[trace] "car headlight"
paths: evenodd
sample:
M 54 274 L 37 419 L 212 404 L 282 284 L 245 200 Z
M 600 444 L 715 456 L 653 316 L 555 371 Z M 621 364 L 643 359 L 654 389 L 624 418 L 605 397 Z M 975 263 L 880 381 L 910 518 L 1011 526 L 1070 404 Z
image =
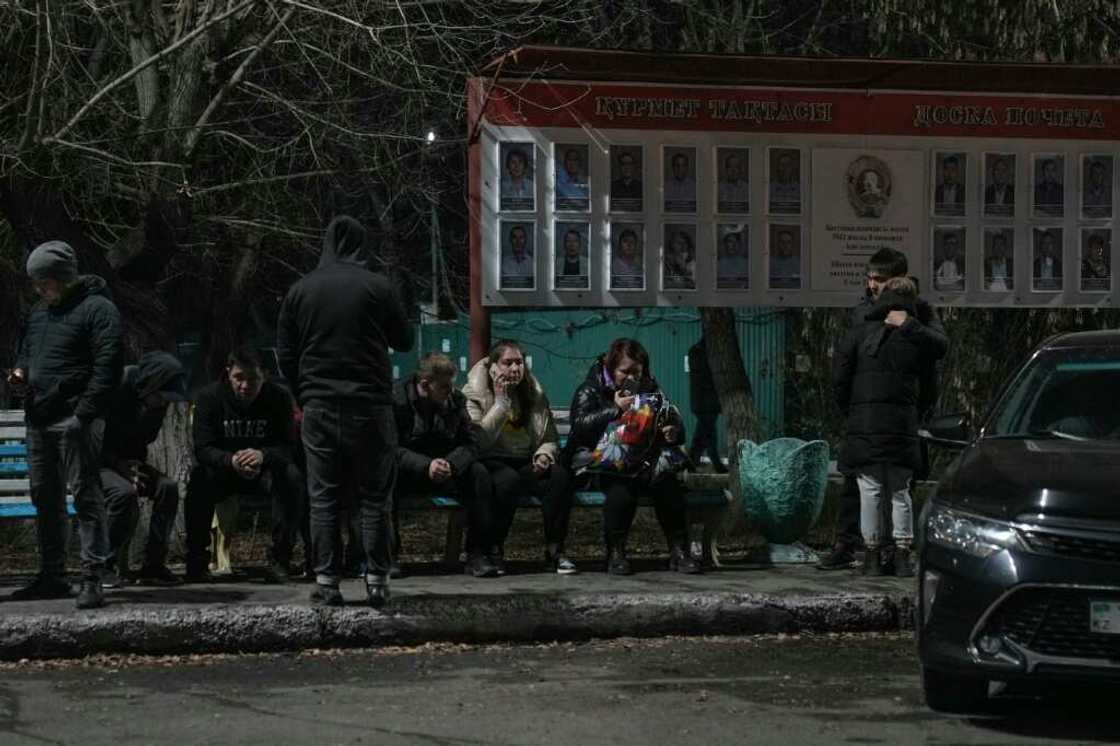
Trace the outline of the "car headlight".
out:
M 1001 550 L 1021 546 L 1016 532 L 1008 523 L 982 518 L 946 508 L 934 507 L 928 517 L 926 527 L 926 539 L 933 544 L 959 551 L 978 558 L 985 558 Z

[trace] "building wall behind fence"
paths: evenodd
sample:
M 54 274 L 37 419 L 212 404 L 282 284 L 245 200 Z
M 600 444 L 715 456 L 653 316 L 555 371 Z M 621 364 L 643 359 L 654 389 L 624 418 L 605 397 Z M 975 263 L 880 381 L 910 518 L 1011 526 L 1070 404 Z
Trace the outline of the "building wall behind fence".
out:
M 650 353 L 654 375 L 685 415 L 689 431 L 696 425 L 690 411 L 686 356 L 689 349 L 701 336 L 700 314 L 695 307 L 674 308 L 612 309 L 527 309 L 492 313 L 492 338 L 508 337 L 520 342 L 531 361 L 531 369 L 543 385 L 554 407 L 567 407 L 577 385 L 582 382 L 591 363 L 617 337 L 630 336 L 641 342 Z M 737 310 L 737 332 L 764 437 L 777 437 L 784 433 L 784 374 L 787 339 L 787 314 L 781 310 L 755 307 Z M 463 385 L 466 372 L 474 361 L 468 361 L 469 324 L 464 317 L 456 322 L 421 325 L 419 342 L 412 353 L 393 353 L 394 376 L 406 376 L 413 370 L 420 355 L 429 351 L 443 351 L 462 369 L 456 383 Z

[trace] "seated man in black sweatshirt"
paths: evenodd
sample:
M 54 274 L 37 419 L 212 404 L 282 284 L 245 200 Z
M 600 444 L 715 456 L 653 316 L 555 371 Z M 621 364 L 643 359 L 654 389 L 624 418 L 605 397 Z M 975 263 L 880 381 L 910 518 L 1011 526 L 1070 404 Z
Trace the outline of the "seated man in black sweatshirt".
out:
M 100 480 L 105 497 L 109 534 L 109 554 L 102 580 L 105 587 L 115 587 L 128 569 L 127 557 L 121 557 L 122 545 L 132 537 L 138 518 L 140 496 L 153 501 L 143 565 L 136 577 L 142 582 L 171 585 L 179 580 L 166 566 L 169 540 L 179 504 L 179 483 L 163 474 L 147 462 L 148 447 L 157 437 L 162 427 L 168 403 L 187 401 L 184 369 L 176 358 L 166 352 L 148 352 L 134 365 L 126 366 L 107 413 L 101 456 Z
M 466 508 L 468 520 L 468 552 L 472 558 L 466 570 L 477 577 L 495 577 L 498 571 L 485 560 L 482 548 L 490 546 L 493 521 L 488 500 L 491 492 L 488 472 L 477 460 L 479 428 L 467 414 L 465 396 L 453 387 L 457 368 L 445 354 L 429 353 L 420 360 L 414 374 L 396 384 L 393 391 L 393 408 L 397 429 L 398 494 L 411 492 L 434 493 L 451 488 Z M 395 565 L 400 548 L 399 523 L 394 505 L 392 557 Z
M 294 534 L 298 528 L 302 501 L 303 477 L 294 460 L 294 406 L 292 398 L 282 387 L 266 380 L 260 358 L 254 350 L 242 347 L 229 355 L 223 379 L 204 388 L 197 394 L 193 422 L 193 436 L 196 465 L 190 474 L 185 505 L 187 582 L 209 582 L 210 538 L 215 504 L 235 494 L 268 494 L 272 500 L 272 533 L 271 566 L 266 578 L 272 582 L 287 582 Z

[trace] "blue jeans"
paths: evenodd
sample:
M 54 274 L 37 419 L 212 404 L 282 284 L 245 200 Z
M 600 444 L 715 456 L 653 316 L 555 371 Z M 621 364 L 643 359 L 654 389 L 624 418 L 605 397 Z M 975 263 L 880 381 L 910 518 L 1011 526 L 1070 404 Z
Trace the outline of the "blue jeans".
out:
M 42 575 L 59 578 L 65 575 L 66 551 L 69 524 L 65 501 L 68 487 L 73 496 L 79 524 L 81 573 L 84 579 L 99 579 L 109 551 L 108 532 L 103 495 L 99 472 L 99 452 L 105 424 L 102 418 L 85 423 L 73 416 L 45 426 L 26 425 L 31 498 L 37 513 L 37 529 L 40 552 L 40 571 Z
M 396 450 L 397 434 L 392 406 L 364 406 L 331 402 L 310 402 L 304 407 L 301 435 L 306 461 L 311 533 L 317 583 L 325 585 L 337 585 L 343 573 L 343 555 L 338 512 L 351 492 L 361 512 L 361 534 L 367 570 L 367 583 L 386 584 L 388 578 L 391 550 L 391 509 L 397 474 Z

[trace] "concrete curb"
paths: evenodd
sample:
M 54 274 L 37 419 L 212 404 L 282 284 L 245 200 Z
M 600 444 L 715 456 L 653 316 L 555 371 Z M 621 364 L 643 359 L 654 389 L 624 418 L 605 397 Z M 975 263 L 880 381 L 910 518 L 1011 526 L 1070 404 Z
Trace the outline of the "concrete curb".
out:
M 530 642 L 635 636 L 884 631 L 913 628 L 913 595 L 905 592 L 792 595 L 717 592 L 668 593 L 598 593 L 402 596 L 384 613 L 361 606 L 327 609 L 293 605 L 222 605 L 188 608 L 177 606 L 113 609 L 73 613 L 0 615 L 0 660 L 31 658 L 70 658 L 101 653 L 134 653 L 155 654 L 290 651 L 313 648 L 413 645 L 428 642 Z

